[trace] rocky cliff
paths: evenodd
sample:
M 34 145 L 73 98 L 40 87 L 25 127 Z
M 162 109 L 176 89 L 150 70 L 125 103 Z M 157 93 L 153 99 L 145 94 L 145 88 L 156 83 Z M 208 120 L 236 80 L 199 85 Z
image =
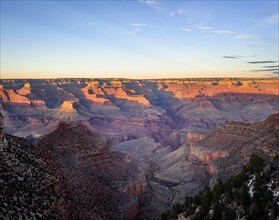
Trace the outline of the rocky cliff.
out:
M 193 155 L 198 157 L 202 161 L 208 165 L 212 174 L 211 185 L 215 185 L 217 178 L 226 179 L 230 176 L 237 174 L 248 161 L 252 154 L 257 154 L 268 158 L 272 158 L 279 153 L 278 145 L 279 141 L 279 113 L 277 113 L 268 117 L 266 120 L 255 123 L 242 123 L 230 122 L 220 127 L 214 132 L 202 140 L 192 145 L 190 156 Z
M 207 187 L 213 187 L 219 179 L 225 180 L 234 175 L 238 174 L 248 161 L 252 154 L 260 155 L 268 160 L 273 158 L 279 154 L 278 144 L 279 142 L 279 113 L 270 116 L 266 120 L 254 123 L 231 122 L 219 127 L 204 138 L 198 141 L 190 143 L 185 142 L 183 146 L 161 158 L 161 161 L 157 163 L 158 167 L 154 175 L 156 182 L 163 181 L 165 186 L 169 185 L 169 189 L 173 192 L 173 200 L 176 202 L 183 202 L 185 196 L 191 196 L 196 194 L 200 191 Z
M 0 142 L 1 149 L 0 154 L 0 219 L 72 219 L 69 213 L 70 207 L 63 196 L 64 194 L 63 186 L 60 181 L 61 177 L 58 172 L 56 172 L 48 162 L 36 154 L 32 145 L 22 138 L 15 137 L 10 135 L 5 135 L 5 142 Z
M 79 123 L 66 123 L 64 122 L 59 124 L 56 130 L 46 136 L 39 142 L 38 147 L 41 154 L 49 161 L 55 165 L 62 174 L 66 192 L 66 196 L 73 208 L 72 213 L 74 219 L 134 219 L 139 212 L 139 205 L 137 197 L 145 190 L 146 181 L 144 175 L 128 157 L 120 152 L 109 152 L 106 138 L 99 134 L 93 133 L 85 126 Z

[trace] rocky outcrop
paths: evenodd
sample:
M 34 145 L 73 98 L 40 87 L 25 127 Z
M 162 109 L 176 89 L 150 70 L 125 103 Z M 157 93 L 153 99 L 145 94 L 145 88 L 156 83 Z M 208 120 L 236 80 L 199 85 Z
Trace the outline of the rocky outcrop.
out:
M 172 193 L 171 197 L 173 202 L 184 202 L 185 196 L 191 196 L 196 194 L 206 187 L 212 187 L 218 179 L 227 179 L 231 176 L 240 172 L 249 159 L 252 154 L 258 154 L 268 159 L 276 156 L 279 152 L 278 148 L 279 138 L 279 112 L 260 122 L 250 123 L 230 122 L 220 127 L 200 140 L 188 142 L 186 138 L 184 144 L 179 148 L 162 157 L 160 161 L 156 163 L 158 167 L 155 169 L 154 176 L 156 182 L 168 188 Z M 167 193 L 161 190 L 160 193 Z M 194 138 L 200 138 L 198 136 Z
M 59 108 L 55 109 L 52 114 L 52 116 L 62 120 L 69 119 L 67 120 L 72 119 L 78 116 L 76 109 L 74 109 L 73 104 L 72 102 L 68 101 L 64 101 Z
M 259 94 L 278 94 L 278 88 L 276 85 L 276 80 L 278 84 L 278 79 L 273 80 L 275 81 L 271 85 L 269 80 L 261 79 L 257 80 L 243 79 L 236 80 L 230 79 L 218 79 L 214 80 L 210 79 L 205 79 L 199 80 L 192 79 L 194 80 L 176 80 L 161 82 L 164 83 L 164 88 L 167 87 L 166 90 L 174 93 L 176 97 L 180 99 L 185 98 L 193 98 L 209 96 L 210 97 L 214 96 L 218 94 L 226 93 Z
M 24 96 L 19 94 L 13 90 L 11 89 L 7 89 L 9 90 L 4 90 L 4 92 L 2 94 L 2 98 L 4 102 L 13 103 L 11 104 L 26 105 L 30 105 L 30 99 Z
M 215 132 L 196 144 L 198 149 L 205 149 L 213 152 L 217 150 L 220 151 L 225 152 L 226 156 L 218 158 L 209 162 L 209 165 L 213 167 L 216 171 L 215 175 L 212 176 L 211 185 L 215 183 L 218 178 L 227 179 L 229 176 L 237 174 L 248 161 L 252 154 L 257 154 L 267 158 L 271 158 L 278 154 L 279 132 L 279 113 L 272 115 L 262 122 L 252 123 L 242 123 L 230 122 L 218 128 Z
M 60 184 L 61 176 L 48 162 L 37 155 L 33 150 L 33 146 L 29 144 L 26 140 L 12 136 L 6 135 L 6 139 L 5 143 L 0 143 L 3 146 L 4 150 L 0 152 L 0 219 L 61 219 L 66 220 L 71 218 L 70 212 L 71 208 L 64 199 L 64 186 Z
M 25 83 L 23 87 L 21 89 L 17 90 L 17 93 L 21 95 L 25 96 L 29 94 L 31 94 L 31 87 L 30 83 Z
M 191 146 L 189 150 L 189 159 L 193 158 L 192 157 L 196 158 L 203 163 L 207 164 L 208 163 L 213 160 L 215 160 L 219 158 L 222 158 L 228 156 L 228 153 L 226 151 L 222 151 L 216 150 L 215 151 L 201 150 L 199 148 Z
M 137 198 L 142 192 L 146 183 L 145 178 L 141 174 L 132 160 L 127 160 L 126 155 L 116 152 L 110 152 L 107 145 L 107 141 L 105 137 L 97 133 L 93 133 L 85 126 L 79 123 L 71 123 L 61 122 L 56 130 L 43 138 L 38 144 L 41 154 L 50 161 L 61 171 L 66 189 L 66 195 L 73 207 L 73 211 L 74 219 L 134 219 L 139 211 L 139 206 Z

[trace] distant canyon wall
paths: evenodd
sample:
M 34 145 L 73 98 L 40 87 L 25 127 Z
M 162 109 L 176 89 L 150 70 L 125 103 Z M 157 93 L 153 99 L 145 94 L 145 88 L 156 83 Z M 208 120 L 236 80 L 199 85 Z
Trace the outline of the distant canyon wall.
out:
M 24 137 L 37 138 L 54 130 L 59 121 L 82 121 L 89 126 L 91 130 L 107 134 L 114 142 L 123 139 L 130 139 L 148 136 L 163 141 L 174 130 L 184 129 L 188 131 L 208 131 L 213 129 L 218 125 L 230 120 L 243 121 L 252 121 L 261 120 L 273 113 L 279 111 L 279 79 L 176 79 L 154 80 L 106 79 L 44 79 L 0 80 L 0 109 L 5 117 L 6 132 Z

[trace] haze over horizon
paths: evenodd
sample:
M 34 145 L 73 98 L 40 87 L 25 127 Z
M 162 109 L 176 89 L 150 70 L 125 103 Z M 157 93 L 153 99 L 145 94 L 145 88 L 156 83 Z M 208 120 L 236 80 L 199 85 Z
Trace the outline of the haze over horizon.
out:
M 214 77 L 274 77 L 279 75 L 278 39 L 279 1 L 170 1 L 139 0 L 137 1 L 40 1 L 1 1 L 1 74 L 0 79 L 17 78 L 130 78 L 136 79 Z

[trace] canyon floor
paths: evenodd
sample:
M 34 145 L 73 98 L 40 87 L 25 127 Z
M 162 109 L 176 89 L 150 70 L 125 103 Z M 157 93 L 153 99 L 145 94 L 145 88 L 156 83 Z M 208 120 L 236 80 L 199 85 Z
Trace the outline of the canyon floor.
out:
M 157 80 L 99 79 L 84 79 L 0 80 L 0 110 L 3 115 L 5 133 L 24 138 L 33 143 L 32 153 L 53 166 L 49 172 L 56 170 L 63 180 L 57 177 L 63 190 L 57 190 L 73 202 L 71 205 L 61 201 L 65 210 L 72 210 L 67 218 L 83 219 L 154 219 L 177 202 L 183 202 L 186 195 L 191 196 L 215 184 L 218 178 L 228 179 L 230 175 L 237 174 L 249 159 L 252 153 L 262 154 L 273 158 L 278 152 L 279 135 L 278 131 L 279 93 L 279 79 L 179 79 Z

